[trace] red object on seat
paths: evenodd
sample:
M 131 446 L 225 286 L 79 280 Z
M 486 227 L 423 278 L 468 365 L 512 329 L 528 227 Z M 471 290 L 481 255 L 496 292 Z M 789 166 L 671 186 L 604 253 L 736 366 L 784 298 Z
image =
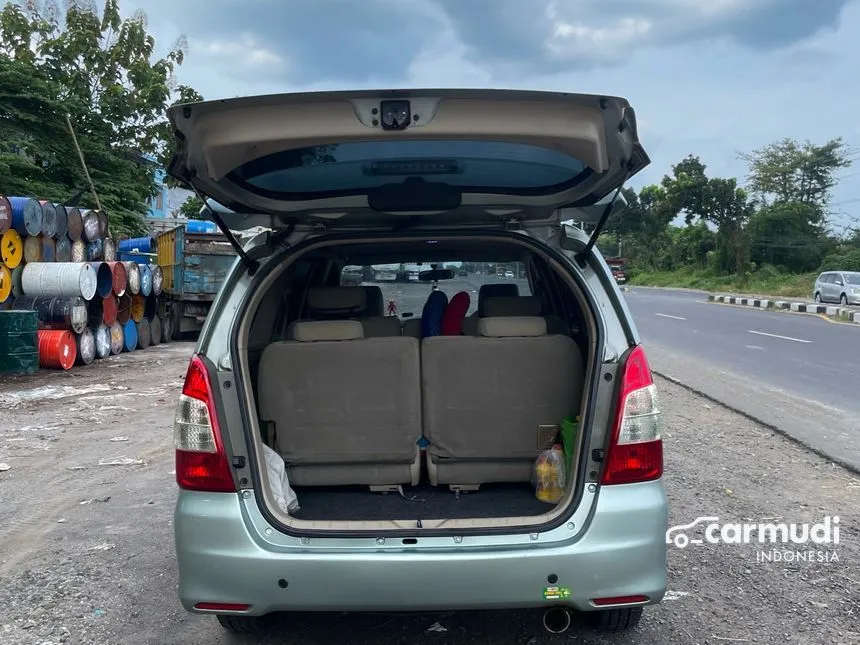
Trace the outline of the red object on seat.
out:
M 442 319 L 441 327 L 442 335 L 461 335 L 462 332 L 463 322 L 470 305 L 470 297 L 467 292 L 461 291 L 454 295 L 445 310 Z

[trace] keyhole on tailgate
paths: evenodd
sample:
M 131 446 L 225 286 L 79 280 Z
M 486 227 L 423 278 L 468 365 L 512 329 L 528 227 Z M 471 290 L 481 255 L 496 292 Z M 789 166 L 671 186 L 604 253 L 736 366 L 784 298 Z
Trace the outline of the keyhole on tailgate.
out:
M 281 588 L 287 588 L 288 586 L 288 581 L 287 581 L 284 579 L 279 579 L 278 582 L 278 586 Z
M 547 579 L 550 584 L 555 584 L 558 580 L 558 576 L 555 574 L 550 574 Z

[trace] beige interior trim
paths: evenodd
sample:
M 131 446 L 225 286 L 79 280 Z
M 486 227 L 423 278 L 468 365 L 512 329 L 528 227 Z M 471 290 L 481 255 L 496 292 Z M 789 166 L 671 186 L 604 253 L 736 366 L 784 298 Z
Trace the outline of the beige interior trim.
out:
M 259 474 L 263 484 L 262 490 L 255 491 L 262 498 L 268 510 L 284 525 L 297 530 L 324 530 L 381 532 L 415 528 L 415 520 L 365 521 L 336 521 L 302 520 L 290 516 L 279 509 L 273 497 L 265 468 L 261 468 Z M 459 529 L 522 527 L 536 526 L 552 521 L 561 515 L 573 499 L 573 490 L 568 483 L 566 495 L 559 503 L 546 513 L 534 516 L 493 518 L 451 519 L 440 518 L 422 519 L 424 529 L 432 528 Z M 346 242 L 321 241 L 309 246 L 302 254 L 293 256 L 270 273 L 252 296 L 248 312 L 243 318 L 239 331 L 238 345 L 240 350 L 235 367 L 240 370 L 245 383 L 251 383 L 247 351 L 249 330 L 257 309 L 266 292 L 284 271 L 305 253 L 331 246 L 340 246 Z M 595 321 L 586 314 L 586 323 L 589 333 L 589 344 L 584 383 L 589 385 L 593 380 L 596 345 L 596 334 Z M 555 260 L 537 251 L 566 282 L 584 313 L 589 311 L 587 303 L 578 287 Z M 251 415 L 251 433 L 257 464 L 265 464 L 259 425 L 254 415 Z M 257 409 L 254 394 L 250 388 L 245 388 L 246 404 L 249 410 Z M 581 434 L 574 455 L 573 463 L 577 465 L 581 456 L 582 445 Z M 588 397 L 583 396 L 579 415 L 585 419 Z M 354 244 L 377 244 L 382 239 L 370 238 Z M 488 238 L 477 235 L 467 238 L 457 237 L 480 242 Z M 398 241 L 411 241 L 415 238 L 387 238 L 385 242 Z M 525 247 L 524 243 L 512 240 L 511 244 L 518 244 Z M 579 473 L 574 471 L 572 481 L 576 480 Z M 440 235 L 433 235 L 431 239 L 440 239 Z M 536 252 L 529 247 L 527 251 Z
M 243 164 L 283 150 L 351 141 L 393 140 L 399 138 L 417 140 L 436 139 L 502 141 L 514 141 L 560 151 L 580 160 L 596 172 L 605 172 L 609 165 L 603 113 L 598 109 L 569 101 L 463 98 L 447 98 L 443 96 L 432 119 L 426 125 L 410 127 L 402 131 L 390 131 L 366 126 L 357 115 L 357 101 L 344 97 L 305 102 L 252 102 L 219 110 L 197 108 L 188 121 L 179 120 L 179 129 L 194 142 L 193 148 L 200 150 L 204 167 L 195 168 L 217 182 Z

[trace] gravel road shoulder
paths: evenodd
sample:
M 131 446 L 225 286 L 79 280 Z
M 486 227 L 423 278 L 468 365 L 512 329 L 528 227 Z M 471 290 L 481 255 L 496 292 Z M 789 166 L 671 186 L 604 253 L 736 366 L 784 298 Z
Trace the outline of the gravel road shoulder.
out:
M 670 594 L 661 606 L 647 610 L 639 629 L 624 635 L 601 635 L 579 626 L 560 636 L 545 635 L 535 612 L 517 611 L 424 615 L 301 616 L 275 620 L 270 636 L 245 642 L 225 634 L 212 618 L 188 615 L 178 606 L 171 523 L 175 493 L 171 428 L 174 405 L 192 346 L 177 342 L 65 373 L 41 373 L 35 378 L 0 383 L 0 403 L 4 410 L 0 436 L 0 460 L 11 467 L 0 475 L 0 506 L 5 514 L 0 530 L 0 643 L 30 644 L 77 643 L 282 643 L 286 637 L 290 643 L 528 643 L 557 642 L 650 644 L 659 643 L 860 643 L 860 479 L 776 433 L 662 379 L 658 382 L 665 411 L 666 478 L 672 524 L 690 523 L 698 516 L 719 516 L 722 522 L 776 521 L 820 523 L 824 515 L 840 515 L 840 543 L 834 547 L 838 561 L 760 562 L 758 544 L 691 545 L 684 549 L 669 546 Z

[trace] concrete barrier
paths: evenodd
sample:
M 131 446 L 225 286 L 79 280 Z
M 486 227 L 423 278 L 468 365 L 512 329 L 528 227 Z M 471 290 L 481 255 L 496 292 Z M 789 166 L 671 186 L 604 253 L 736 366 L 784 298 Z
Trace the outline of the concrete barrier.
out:
M 731 304 L 769 310 L 788 311 L 799 313 L 806 313 L 822 315 L 837 321 L 860 324 L 860 311 L 848 309 L 837 306 L 828 306 L 815 303 L 794 302 L 781 300 L 776 300 L 741 297 L 718 294 L 708 294 L 708 302 Z

